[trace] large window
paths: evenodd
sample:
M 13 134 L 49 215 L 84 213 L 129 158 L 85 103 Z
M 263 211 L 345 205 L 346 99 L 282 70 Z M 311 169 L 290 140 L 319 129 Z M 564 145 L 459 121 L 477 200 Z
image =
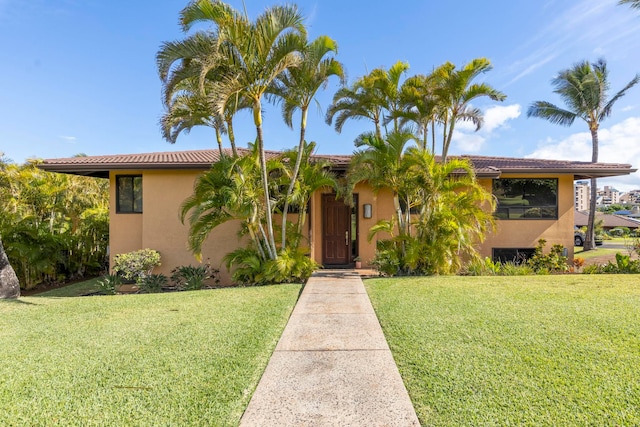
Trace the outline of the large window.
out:
M 142 175 L 120 175 L 116 177 L 116 213 L 142 213 Z
M 533 256 L 536 250 L 532 248 L 493 248 L 493 261 L 503 263 L 514 263 L 519 265 L 525 262 Z
M 493 193 L 497 200 L 497 208 L 495 214 L 496 218 L 501 219 L 517 219 L 521 220 L 538 219 L 558 219 L 558 179 L 532 179 L 508 178 L 506 179 L 495 179 L 493 182 Z

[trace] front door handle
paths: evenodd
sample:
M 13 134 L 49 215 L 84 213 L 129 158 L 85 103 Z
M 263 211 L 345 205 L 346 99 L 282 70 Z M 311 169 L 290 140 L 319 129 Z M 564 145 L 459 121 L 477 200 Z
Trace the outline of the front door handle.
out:
M 347 231 L 345 231 L 345 245 L 348 246 L 349 242 L 349 232 Z

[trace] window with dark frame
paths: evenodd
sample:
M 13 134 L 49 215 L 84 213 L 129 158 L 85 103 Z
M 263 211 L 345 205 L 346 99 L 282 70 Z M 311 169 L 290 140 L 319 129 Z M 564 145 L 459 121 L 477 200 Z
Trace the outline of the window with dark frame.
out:
M 116 213 L 142 213 L 142 175 L 118 175 L 116 178 Z
M 497 201 L 497 207 L 494 215 L 497 219 L 506 220 L 556 219 L 558 218 L 558 179 L 552 178 L 502 178 L 493 180 L 493 193 Z

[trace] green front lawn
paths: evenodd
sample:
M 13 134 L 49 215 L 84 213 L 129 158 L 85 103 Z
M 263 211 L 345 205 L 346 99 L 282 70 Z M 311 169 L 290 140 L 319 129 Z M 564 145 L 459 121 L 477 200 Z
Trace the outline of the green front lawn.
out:
M 276 286 L 158 294 L 67 298 L 34 296 L 12 301 L 0 301 L 0 425 L 41 426 L 52 425 L 113 426 L 136 425 L 237 425 L 287 321 L 300 290 L 299 284 Z
M 596 276 L 567 275 L 563 276 L 496 277 L 442 277 L 369 280 L 366 284 L 371 299 L 422 424 L 432 426 L 509 425 L 549 426 L 556 425 L 640 426 L 640 276 Z

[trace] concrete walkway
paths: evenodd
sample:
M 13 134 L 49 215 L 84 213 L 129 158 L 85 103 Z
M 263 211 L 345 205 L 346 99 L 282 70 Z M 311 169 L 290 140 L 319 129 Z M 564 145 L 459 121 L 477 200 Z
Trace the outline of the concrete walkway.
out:
M 359 274 L 351 270 L 324 270 L 314 273 L 307 283 L 241 421 L 240 426 L 419 426 L 417 418 Z

